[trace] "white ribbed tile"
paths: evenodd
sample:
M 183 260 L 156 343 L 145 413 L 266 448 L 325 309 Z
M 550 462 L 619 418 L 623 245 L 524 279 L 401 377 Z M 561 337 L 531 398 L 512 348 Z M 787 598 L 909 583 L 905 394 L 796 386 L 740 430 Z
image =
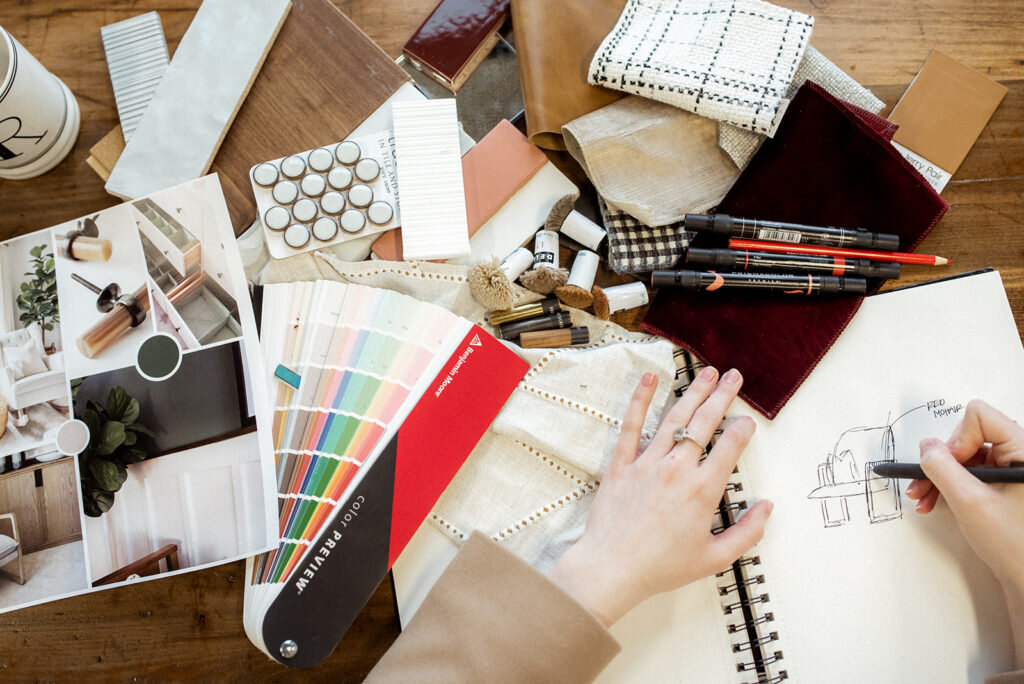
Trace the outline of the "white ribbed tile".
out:
M 461 159 L 458 121 L 454 99 L 439 99 L 423 102 L 396 102 L 392 107 L 403 246 L 403 258 L 407 260 L 443 259 L 468 256 L 470 252 Z
M 101 33 L 117 107 L 126 144 L 132 135 L 167 67 L 169 60 L 167 47 L 159 15 L 154 11 L 102 27 Z

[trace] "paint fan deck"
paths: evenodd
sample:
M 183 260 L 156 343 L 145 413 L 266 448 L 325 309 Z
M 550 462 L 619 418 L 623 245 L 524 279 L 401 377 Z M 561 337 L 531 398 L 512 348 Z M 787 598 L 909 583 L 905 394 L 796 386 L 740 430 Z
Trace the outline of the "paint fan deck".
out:
M 393 291 L 327 281 L 267 285 L 263 297 L 262 342 L 274 399 L 273 434 L 277 472 L 280 542 L 276 550 L 250 560 L 244 618 L 249 638 L 272 657 L 291 666 L 310 666 L 328 656 L 527 370 L 528 365 L 482 329 L 444 309 Z

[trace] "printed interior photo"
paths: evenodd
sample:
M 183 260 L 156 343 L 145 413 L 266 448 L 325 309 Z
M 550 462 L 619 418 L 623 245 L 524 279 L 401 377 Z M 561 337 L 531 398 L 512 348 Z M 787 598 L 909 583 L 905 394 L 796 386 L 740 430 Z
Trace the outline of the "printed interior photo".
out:
M 0 458 L 4 470 L 0 474 L 0 611 L 81 591 L 88 587 L 85 556 L 77 496 L 78 478 L 75 459 L 52 450 L 43 449 L 38 452 L 29 452 L 24 461 L 12 463 L 12 456 Z
M 61 308 L 58 304 L 54 258 L 50 231 L 41 231 L 0 243 L 0 457 L 12 456 L 7 461 L 9 467 L 15 458 L 20 466 L 23 458 L 22 452 L 41 445 L 53 443 L 55 430 L 69 417 L 69 397 L 65 371 L 65 356 L 61 333 Z
M 157 330 L 176 336 L 183 349 L 193 349 L 201 345 L 237 338 L 241 335 L 238 309 L 227 274 L 224 241 L 215 226 L 217 214 L 204 180 L 162 192 L 158 198 L 146 198 L 132 203 L 149 274 Z
M 72 381 L 75 417 L 86 422 L 93 437 L 79 457 L 90 577 L 94 587 L 232 558 L 258 547 L 266 538 L 265 512 L 259 450 L 255 436 L 255 408 L 241 340 L 184 353 L 177 371 L 162 382 L 147 380 L 134 368 L 121 369 Z
M 69 377 L 79 377 L 133 364 L 140 342 L 155 330 L 150 310 L 150 299 L 145 259 L 135 226 L 131 207 L 119 205 L 93 216 L 63 224 L 53 228 L 57 291 L 62 307 L 61 334 L 63 339 L 66 371 Z

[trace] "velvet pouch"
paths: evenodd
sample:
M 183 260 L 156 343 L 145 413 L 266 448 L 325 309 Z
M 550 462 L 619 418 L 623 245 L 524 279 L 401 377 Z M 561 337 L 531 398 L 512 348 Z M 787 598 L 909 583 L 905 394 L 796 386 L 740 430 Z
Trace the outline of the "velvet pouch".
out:
M 895 127 L 876 115 L 839 100 L 810 81 L 794 96 L 774 138 L 766 140 L 716 211 L 738 217 L 795 222 L 812 225 L 852 227 L 901 235 L 900 251 L 912 251 L 946 212 L 947 205 L 889 142 Z M 646 331 L 669 338 L 721 370 L 735 366 L 745 378 L 741 396 L 768 418 L 774 418 L 838 337 L 858 309 L 863 298 L 828 298 L 747 291 L 687 292 L 665 288 L 658 292 L 642 325 Z M 722 237 L 699 233 L 692 244 L 701 247 L 725 246 Z M 870 292 L 876 292 L 881 282 L 869 282 Z

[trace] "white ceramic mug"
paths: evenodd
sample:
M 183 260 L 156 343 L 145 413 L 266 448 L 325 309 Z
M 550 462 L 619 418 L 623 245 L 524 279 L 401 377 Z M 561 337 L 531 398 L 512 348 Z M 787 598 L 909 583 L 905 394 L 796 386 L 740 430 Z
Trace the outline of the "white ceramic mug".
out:
M 23 179 L 37 176 L 52 169 L 72 150 L 79 131 L 80 117 L 78 104 L 68 87 L 45 68 L 10 34 L 0 27 L 0 178 Z

